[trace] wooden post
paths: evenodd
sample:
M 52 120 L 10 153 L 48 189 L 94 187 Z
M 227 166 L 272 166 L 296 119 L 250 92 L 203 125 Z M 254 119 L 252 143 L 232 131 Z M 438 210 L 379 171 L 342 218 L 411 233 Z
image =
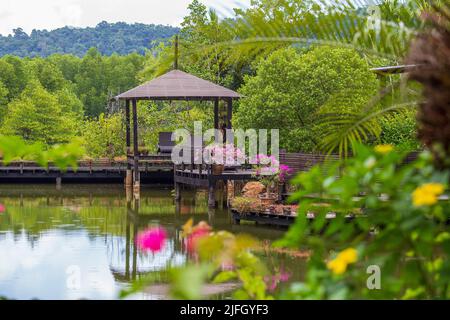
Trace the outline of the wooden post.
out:
M 215 225 L 215 208 L 210 208 L 212 207 L 208 208 L 208 221 L 209 225 Z
M 214 207 L 216 206 L 215 195 L 215 184 L 216 184 L 214 180 L 210 180 L 208 186 L 208 206 L 210 207 Z
M 130 100 L 127 99 L 126 102 L 125 106 L 126 134 L 126 156 L 127 166 L 125 182 L 125 187 L 128 189 L 132 188 L 133 184 L 132 166 L 131 165 L 129 161 L 129 155 L 131 155 L 131 139 L 130 108 Z
M 131 154 L 131 137 L 130 110 L 130 99 L 129 101 L 127 98 L 125 107 L 126 133 L 126 148 L 127 156 Z
M 126 200 L 127 202 L 131 202 L 133 198 L 132 182 L 129 187 L 126 188 Z M 132 178 L 132 175 L 129 176 Z
M 175 204 L 175 213 L 176 219 L 177 221 L 177 217 L 181 214 L 181 203 L 180 201 L 176 201 Z
M 216 130 L 215 141 L 216 142 L 220 141 L 219 140 L 219 137 L 217 131 L 218 130 L 220 130 L 219 125 L 219 100 L 217 97 L 214 101 L 214 129 Z
M 57 190 L 61 190 L 62 183 L 62 179 L 61 177 L 57 177 L 56 180 L 56 188 Z
M 219 208 L 223 210 L 225 208 L 227 208 L 227 185 L 228 181 L 227 180 L 224 180 L 220 181 L 220 199 Z
M 131 208 L 131 202 L 127 201 L 127 205 L 126 224 L 126 238 L 125 259 L 125 278 L 130 281 L 130 255 L 131 237 L 129 216 Z
M 180 184 L 175 182 L 175 199 L 177 202 L 181 200 L 181 197 Z
M 227 129 L 232 129 L 232 119 L 233 105 L 233 101 L 230 97 L 227 102 Z
M 232 129 L 232 108 L 233 102 L 231 98 L 227 100 L 227 129 Z M 228 143 L 234 143 L 233 138 L 231 135 L 229 138 L 227 134 L 226 141 Z
M 140 184 L 139 163 L 139 156 L 138 135 L 138 127 L 137 106 L 137 102 L 135 99 L 132 102 L 133 116 L 133 133 L 134 163 L 133 167 L 134 175 L 134 194 L 138 196 L 140 192 Z
M 137 271 L 137 247 L 136 241 L 138 232 L 138 227 L 137 222 L 133 222 L 133 243 L 132 262 L 132 270 L 131 279 L 136 281 Z
M 175 51 L 174 58 L 174 69 L 177 70 L 178 70 L 179 65 L 178 67 L 179 50 L 179 37 L 177 34 L 175 37 L 175 43 L 174 47 Z
M 229 180 L 227 183 L 227 206 L 228 208 L 231 207 L 232 201 L 234 200 L 235 196 L 235 189 L 236 181 L 234 180 Z

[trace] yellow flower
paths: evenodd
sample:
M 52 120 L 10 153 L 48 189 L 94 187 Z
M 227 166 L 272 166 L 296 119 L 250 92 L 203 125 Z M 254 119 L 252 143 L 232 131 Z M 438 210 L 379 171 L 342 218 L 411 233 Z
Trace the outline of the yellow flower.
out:
M 339 253 L 335 259 L 328 262 L 327 264 L 327 268 L 333 272 L 334 274 L 339 275 L 344 274 L 347 269 L 348 265 L 356 262 L 357 260 L 357 252 L 354 248 L 349 248 Z
M 347 268 L 347 264 L 345 261 L 338 259 L 336 259 L 329 262 L 328 262 L 327 266 L 334 274 L 339 275 L 344 274 Z
M 380 154 L 387 154 L 393 151 L 394 147 L 391 145 L 379 145 L 374 148 L 375 152 L 379 153 Z
M 338 257 L 344 261 L 349 264 L 354 263 L 357 261 L 357 252 L 356 250 L 352 248 L 348 248 L 340 253 L 338 256 Z
M 445 189 L 443 185 L 438 183 L 429 183 L 422 186 L 422 187 L 429 192 L 438 195 L 444 194 L 443 193 Z
M 444 192 L 444 187 L 442 184 L 434 183 L 429 183 L 423 185 L 419 187 L 412 193 L 413 202 L 414 207 L 429 206 L 436 204 L 440 195 Z

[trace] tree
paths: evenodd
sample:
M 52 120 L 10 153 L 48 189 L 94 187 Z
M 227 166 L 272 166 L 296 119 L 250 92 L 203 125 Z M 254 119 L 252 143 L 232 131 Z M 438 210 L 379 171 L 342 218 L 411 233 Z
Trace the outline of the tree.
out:
M 416 151 L 422 149 L 423 147 L 417 138 L 417 129 L 416 112 L 410 110 L 402 113 L 392 114 L 380 120 L 382 134 L 381 132 L 380 140 L 382 144 L 397 146 L 398 150 Z
M 83 106 L 82 102 L 81 102 L 73 91 L 71 91 L 69 87 L 65 87 L 55 93 L 59 104 L 61 108 L 61 112 L 67 116 L 71 116 L 76 118 L 81 119 L 84 113 Z
M 423 98 L 419 107 L 418 118 L 419 122 L 418 135 L 420 139 L 426 146 L 432 150 L 436 160 L 436 164 L 442 169 L 450 169 L 450 80 L 449 73 L 450 69 L 449 65 L 450 45 L 450 5 L 449 1 L 438 1 L 434 0 L 429 4 L 433 7 L 426 12 L 423 16 L 428 24 L 427 28 L 413 42 L 407 62 L 421 66 L 411 72 L 411 79 L 415 80 L 423 86 Z
M 64 88 L 68 83 L 60 69 L 55 65 L 48 61 L 41 58 L 36 58 L 28 62 L 27 71 L 32 74 L 48 92 L 55 92 Z
M 49 56 L 47 60 L 53 64 L 58 67 L 58 68 L 62 73 L 65 79 L 70 81 L 74 83 L 75 81 L 75 76 L 78 74 L 81 62 L 81 58 L 68 54 L 54 54 Z
M 118 113 L 108 116 L 102 114 L 95 120 L 86 120 L 83 125 L 82 136 L 87 155 L 94 158 L 108 157 L 111 159 L 116 156 L 123 156 L 125 153 L 125 135 L 124 120 L 122 114 Z
M 85 114 L 88 116 L 96 116 L 105 111 L 105 107 L 107 103 L 107 91 L 105 70 L 101 56 L 98 50 L 94 48 L 91 48 L 81 62 L 79 73 L 75 77 L 78 95 L 83 103 L 85 108 Z
M 112 95 L 116 95 L 130 89 L 138 84 L 136 75 L 143 66 L 144 58 L 136 54 L 125 56 L 112 55 L 111 57 L 102 56 L 97 49 L 92 48 L 82 60 L 78 72 L 75 77 L 76 89 L 79 99 L 83 102 L 85 114 L 90 117 L 96 117 L 105 112 L 108 100 Z
M 188 6 L 189 13 L 182 22 L 179 37 L 179 68 L 187 72 L 202 78 L 236 90 L 242 83 L 243 73 L 248 72 L 249 61 L 240 59 L 232 59 L 233 54 L 231 48 L 220 47 L 216 47 L 217 44 L 233 40 L 232 36 L 225 27 L 225 21 L 219 19 L 218 14 L 212 9 L 208 11 L 206 6 L 195 0 Z M 172 69 L 174 62 L 174 39 L 168 43 L 163 43 L 156 47 L 146 55 L 146 61 L 144 69 L 141 73 L 140 78 L 147 80 L 160 75 Z M 202 49 L 207 47 L 211 49 L 202 51 Z
M 203 42 L 207 39 L 205 37 L 206 35 L 201 32 L 208 24 L 208 19 L 207 15 L 208 11 L 206 6 L 197 0 L 193 0 L 193 2 L 188 5 L 189 15 L 185 16 L 181 25 L 182 29 L 181 29 L 180 33 L 184 40 L 190 43 L 196 43 Z
M 320 140 L 318 127 L 319 113 L 329 109 L 335 112 L 348 112 L 362 107 L 376 91 L 379 84 L 374 74 L 370 72 L 366 63 L 354 50 L 325 47 L 319 47 L 303 53 L 292 48 L 288 49 L 282 49 L 272 54 L 258 65 L 256 76 L 246 78 L 246 82 L 240 91 L 244 96 L 240 103 L 235 119 L 238 127 L 261 129 L 280 129 L 280 139 L 281 147 L 293 151 L 311 152 L 317 149 Z M 337 96 L 346 97 L 345 102 L 341 99 Z
M 9 91 L 8 90 L 0 80 L 0 125 L 1 125 L 5 113 L 6 113 L 8 101 L 8 95 Z
M 19 95 L 24 89 L 28 81 L 29 76 L 26 70 L 26 63 L 21 59 L 17 57 L 11 56 L 6 56 L 0 59 L 0 80 L 8 90 L 8 101 L 10 101 Z
M 46 91 L 38 81 L 32 79 L 27 86 L 18 99 L 14 100 L 9 104 L 2 128 L 2 133 L 6 135 L 18 135 L 31 142 L 41 142 L 47 145 L 50 145 L 63 142 L 67 142 L 74 136 L 76 128 L 75 118 L 73 113 L 63 114 L 61 105 L 58 100 L 58 97 Z

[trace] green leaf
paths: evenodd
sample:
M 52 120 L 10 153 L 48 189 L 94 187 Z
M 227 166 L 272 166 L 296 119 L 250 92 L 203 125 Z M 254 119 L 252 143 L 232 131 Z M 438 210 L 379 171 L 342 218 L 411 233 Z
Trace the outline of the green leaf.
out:
M 222 271 L 224 272 L 220 272 L 213 280 L 213 283 L 224 283 L 237 278 L 237 276 L 236 272 L 232 271 Z

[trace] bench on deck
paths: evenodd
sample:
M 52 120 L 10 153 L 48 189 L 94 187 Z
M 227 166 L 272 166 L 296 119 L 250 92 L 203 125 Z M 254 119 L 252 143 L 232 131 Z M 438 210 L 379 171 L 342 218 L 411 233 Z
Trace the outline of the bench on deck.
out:
M 166 154 L 164 155 L 171 154 L 173 149 L 175 145 L 175 143 L 172 139 L 172 133 L 170 132 L 160 132 L 159 135 L 158 149 L 158 153 L 159 155 Z

